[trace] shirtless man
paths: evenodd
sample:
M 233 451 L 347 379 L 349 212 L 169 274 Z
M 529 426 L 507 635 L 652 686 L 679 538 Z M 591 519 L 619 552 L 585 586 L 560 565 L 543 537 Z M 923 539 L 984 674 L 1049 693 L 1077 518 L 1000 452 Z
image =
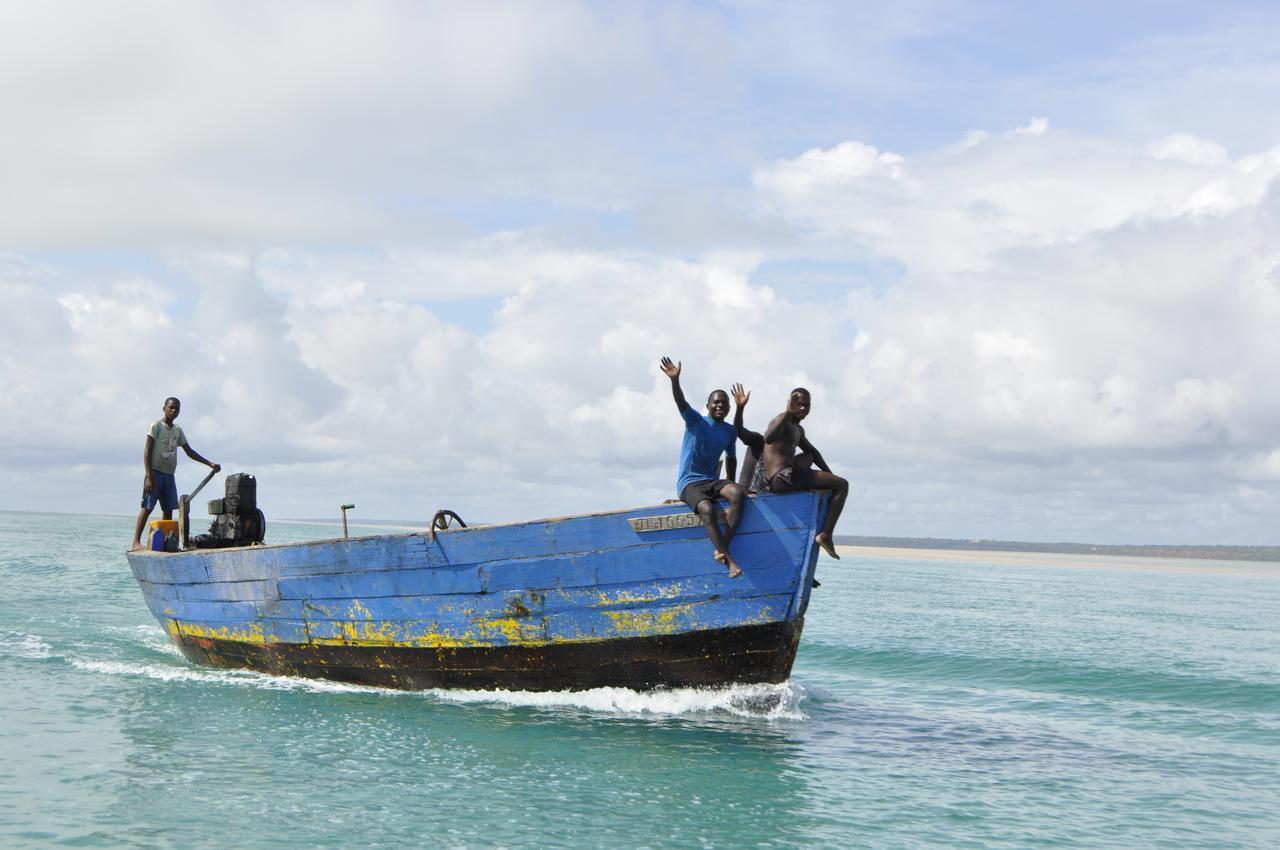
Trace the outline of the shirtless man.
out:
M 681 365 L 663 356 L 660 365 L 662 371 L 670 378 L 673 397 L 686 426 L 681 453 L 677 487 L 678 495 L 700 518 L 713 544 L 715 559 L 726 566 L 730 578 L 741 576 L 741 568 L 730 555 L 729 546 L 742 515 L 744 491 L 732 480 L 736 474 L 736 430 L 725 421 L 729 407 L 729 396 L 724 390 L 715 390 L 708 397 L 706 407 L 708 416 L 701 415 L 687 403 L 679 381 Z M 722 534 L 717 517 L 716 502 L 720 497 L 727 500 L 726 522 L 727 530 Z M 717 466 L 722 452 L 725 456 L 727 479 L 717 479 Z
M 766 489 L 774 494 L 828 488 L 832 493 L 824 526 L 815 536 L 815 541 L 832 559 L 839 559 L 834 544 L 832 533 L 842 510 L 848 491 L 848 481 L 833 474 L 818 450 L 810 444 L 800 423 L 810 413 L 811 399 L 809 391 L 803 387 L 791 391 L 786 409 L 771 421 L 764 435 L 763 459 Z M 814 464 L 820 471 L 812 470 Z

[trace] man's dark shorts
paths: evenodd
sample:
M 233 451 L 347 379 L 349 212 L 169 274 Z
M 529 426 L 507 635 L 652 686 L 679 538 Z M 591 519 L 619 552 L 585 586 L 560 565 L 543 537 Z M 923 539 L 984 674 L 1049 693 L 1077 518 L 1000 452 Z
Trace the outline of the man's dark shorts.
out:
M 681 499 L 692 509 L 696 512 L 698 504 L 705 499 L 714 502 L 720 498 L 721 491 L 734 483 L 728 480 L 721 479 L 719 480 L 709 480 L 695 481 L 685 486 L 681 493 Z
M 163 510 L 168 511 L 175 510 L 178 506 L 178 498 L 175 474 L 165 473 L 152 470 L 152 477 L 153 489 L 149 494 L 144 490 L 141 503 L 141 508 L 148 511 L 152 510 L 158 502 Z
M 782 468 L 766 481 L 766 487 L 770 493 L 780 494 L 817 489 L 816 479 L 812 468 L 806 466 L 792 465 Z

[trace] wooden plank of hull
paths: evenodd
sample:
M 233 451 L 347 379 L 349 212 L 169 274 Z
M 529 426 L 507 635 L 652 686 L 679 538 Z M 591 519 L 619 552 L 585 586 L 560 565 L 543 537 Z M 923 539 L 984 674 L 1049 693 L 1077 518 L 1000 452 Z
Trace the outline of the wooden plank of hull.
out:
M 257 644 L 185 636 L 176 642 L 185 656 L 194 662 L 219 668 L 250 669 L 270 674 L 324 679 L 399 689 L 458 688 L 543 691 L 619 687 L 641 690 L 663 687 L 717 686 L 727 683 L 781 683 L 789 676 L 803 626 L 800 620 L 679 634 L 574 644 L 436 649 L 431 648 Z
M 440 594 L 415 592 L 415 586 L 403 593 L 389 596 L 358 594 L 285 599 L 262 592 L 264 583 L 247 590 L 244 583 L 221 583 L 206 585 L 165 585 L 140 582 L 146 596 L 160 604 L 157 616 L 206 621 L 232 621 L 264 617 L 321 620 L 420 619 L 438 608 L 470 608 L 477 617 L 526 616 L 573 610 L 629 608 L 670 599 L 700 601 L 712 598 L 732 599 L 787 592 L 794 588 L 795 575 L 789 570 L 750 570 L 737 580 L 727 581 L 723 567 L 716 564 L 717 572 L 659 581 L 632 581 L 584 587 L 525 588 L 485 593 Z M 221 603 L 247 603 L 238 606 Z
M 365 599 L 422 596 L 490 595 L 508 592 L 611 592 L 648 583 L 670 586 L 698 580 L 715 580 L 728 593 L 739 587 L 769 580 L 773 573 L 793 574 L 803 559 L 796 540 L 783 542 L 773 535 L 754 535 L 742 540 L 744 577 L 728 582 L 724 567 L 713 560 L 705 540 L 672 541 L 656 548 L 615 550 L 554 559 L 503 559 L 480 564 L 439 567 L 418 567 L 289 578 L 226 582 L 179 583 L 139 580 L 144 590 L 172 601 L 195 604 L 200 602 Z

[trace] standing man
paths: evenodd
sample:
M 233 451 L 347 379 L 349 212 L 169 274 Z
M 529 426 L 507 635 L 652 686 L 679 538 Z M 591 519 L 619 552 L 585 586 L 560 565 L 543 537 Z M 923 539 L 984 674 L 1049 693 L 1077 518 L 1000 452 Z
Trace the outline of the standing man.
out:
M 162 410 L 164 416 L 151 425 L 145 443 L 143 460 L 145 476 L 140 512 L 137 519 L 132 549 L 142 549 L 141 535 L 148 517 L 158 502 L 162 509 L 164 519 L 170 520 L 174 509 L 178 507 L 178 496 L 175 477 L 177 458 L 177 450 L 180 446 L 190 458 L 211 467 L 216 473 L 221 467 L 205 458 L 191 448 L 180 426 L 175 425 L 174 421 L 180 413 L 181 402 L 176 398 L 171 396 L 165 400 Z
M 832 559 L 840 559 L 835 549 L 832 534 L 845 502 L 848 490 L 848 481 L 832 473 L 819 451 L 810 444 L 800 423 L 810 413 L 812 397 L 806 388 L 797 388 L 791 391 L 786 409 L 771 421 L 764 436 L 763 460 L 765 476 L 765 485 L 770 493 L 783 493 L 828 488 L 832 493 L 824 526 L 815 536 L 815 541 Z M 812 470 L 814 464 L 820 471 Z
M 701 415 L 687 403 L 679 382 L 681 365 L 664 356 L 660 364 L 662 371 L 670 378 L 674 400 L 686 426 L 680 458 L 677 491 L 681 499 L 699 516 L 713 544 L 715 560 L 727 566 L 730 579 L 741 575 L 741 569 L 730 555 L 729 546 L 742 515 L 744 491 L 732 480 L 736 475 L 736 429 L 724 421 L 729 411 L 729 396 L 724 390 L 715 390 L 709 395 L 706 406 L 708 416 Z M 727 499 L 726 523 L 727 531 L 721 534 L 715 505 L 718 498 Z M 721 454 L 725 454 L 727 479 L 716 478 Z

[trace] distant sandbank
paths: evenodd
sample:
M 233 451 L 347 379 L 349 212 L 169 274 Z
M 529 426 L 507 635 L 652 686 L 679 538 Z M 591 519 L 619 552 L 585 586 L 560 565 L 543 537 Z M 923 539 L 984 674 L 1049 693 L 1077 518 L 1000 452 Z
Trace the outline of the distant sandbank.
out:
M 1102 569 L 1164 573 L 1215 574 L 1280 578 L 1280 564 L 1266 562 L 1205 560 L 1177 558 L 999 551 L 877 547 L 877 546 L 837 545 L 837 550 L 842 558 L 865 558 L 942 561 L 995 564 L 1013 566 Z

